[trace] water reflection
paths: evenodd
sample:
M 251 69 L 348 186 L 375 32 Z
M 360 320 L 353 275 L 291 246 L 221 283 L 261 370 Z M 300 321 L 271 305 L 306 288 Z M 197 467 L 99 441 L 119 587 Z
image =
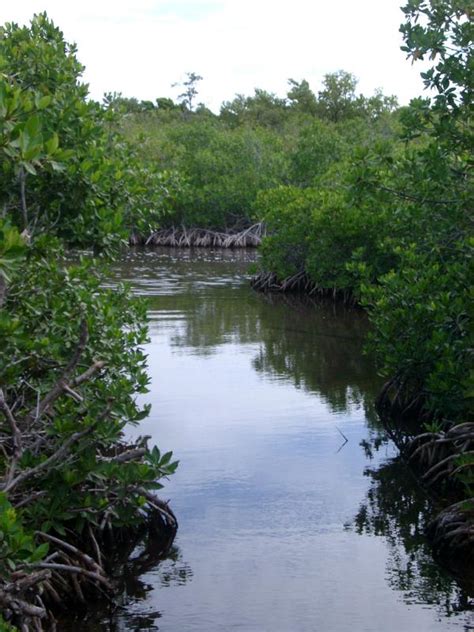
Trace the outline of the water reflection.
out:
M 256 371 L 272 379 L 284 379 L 301 388 L 320 396 L 337 412 L 342 412 L 352 405 L 366 405 L 368 414 L 373 417 L 373 400 L 380 383 L 375 376 L 372 361 L 363 354 L 363 345 L 368 326 L 366 316 L 361 310 L 290 296 L 250 294 L 247 284 L 243 283 L 250 263 L 257 257 L 253 251 L 235 251 L 226 254 L 210 251 L 194 253 L 164 249 L 157 252 L 135 252 L 115 270 L 119 277 L 129 279 L 137 293 L 148 298 L 152 333 L 160 334 L 166 327 L 169 344 L 178 352 L 208 357 L 218 352 L 220 346 L 231 343 L 238 345 L 257 345 L 252 364 Z
M 178 556 L 145 570 L 128 586 L 123 609 L 112 619 L 118 630 L 216 631 L 221 630 L 304 632 L 316 630 L 385 632 L 469 629 L 467 615 L 458 613 L 465 604 L 453 581 L 434 565 L 422 535 L 431 507 L 415 487 L 379 427 L 372 405 L 379 385 L 371 360 L 361 353 L 368 322 L 361 312 L 324 305 L 310 305 L 294 298 L 256 295 L 246 284 L 247 268 L 255 252 L 167 251 L 131 253 L 115 270 L 116 279 L 129 279 L 136 293 L 149 298 L 152 340 L 149 346 L 152 415 L 138 430 L 167 450 L 173 448 L 182 465 L 165 490 L 179 518 Z M 338 427 L 348 439 L 342 450 Z
M 386 580 L 392 589 L 403 593 L 404 601 L 408 604 L 427 604 L 436 606 L 440 616 L 449 618 L 465 612 L 465 630 L 473 630 L 474 626 L 468 611 L 474 611 L 474 606 L 468 595 L 452 578 L 433 562 L 432 553 L 425 536 L 426 528 L 431 519 L 437 514 L 433 502 L 408 468 L 402 457 L 398 456 L 384 461 L 376 467 L 366 467 L 365 474 L 371 482 L 365 499 L 361 504 L 353 522 L 346 526 L 361 535 L 383 536 L 388 545 L 387 570 Z M 388 443 L 387 437 L 380 432 L 373 431 L 370 437 L 360 443 L 369 459 L 373 459 L 375 453 Z

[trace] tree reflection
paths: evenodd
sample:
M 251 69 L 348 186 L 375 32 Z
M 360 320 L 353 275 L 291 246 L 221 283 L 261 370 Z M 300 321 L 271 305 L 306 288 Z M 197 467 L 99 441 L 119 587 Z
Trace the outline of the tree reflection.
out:
M 106 629 L 115 632 L 123 630 L 160 630 L 157 622 L 162 616 L 160 611 L 146 606 L 146 601 L 150 593 L 160 587 L 175 585 L 183 585 L 192 580 L 193 572 L 188 563 L 184 561 L 179 547 L 173 544 L 164 556 L 161 544 L 153 539 L 149 539 L 136 548 L 132 556 L 127 558 L 123 550 L 123 563 L 115 569 L 114 573 L 118 596 L 113 603 L 106 601 L 88 605 L 87 611 L 80 614 L 81 632 L 98 632 Z M 63 632 L 76 632 L 78 624 L 69 618 L 58 622 Z
M 351 526 L 358 534 L 367 534 L 384 537 L 388 543 L 390 551 L 387 564 L 387 581 L 392 588 L 402 593 L 404 601 L 408 604 L 428 604 L 437 606 L 443 616 L 450 617 L 473 609 L 473 604 L 469 602 L 468 595 L 447 572 L 433 562 L 432 551 L 425 535 L 427 525 L 434 515 L 434 504 L 420 487 L 406 463 L 399 456 L 384 462 L 377 468 L 367 468 L 365 473 L 371 480 L 370 488 Z M 363 442 L 363 450 L 376 451 L 386 440 L 375 432 L 372 439 L 376 442 Z
M 173 297 L 169 307 L 182 312 L 183 318 L 174 328 L 170 338 L 175 350 L 206 356 L 216 353 L 223 344 L 254 345 L 257 349 L 252 363 L 254 370 L 271 380 L 285 379 L 296 387 L 318 395 L 336 412 L 346 411 L 349 406 L 365 406 L 369 416 L 373 418 L 372 404 L 380 384 L 375 374 L 373 362 L 362 352 L 368 326 L 366 316 L 359 310 L 346 308 L 325 302 L 312 302 L 295 297 L 268 295 L 252 295 L 245 287 L 233 289 L 232 293 L 215 289 L 210 294 L 194 296 L 192 302 L 189 297 Z M 161 314 L 166 313 L 168 297 L 160 299 Z
M 141 269 L 133 262 L 134 275 L 140 274 L 144 294 L 150 297 L 150 307 L 157 314 L 152 326 L 158 335 L 164 331 L 175 353 L 209 356 L 218 353 L 224 345 L 250 345 L 253 369 L 265 379 L 288 382 L 324 400 L 333 411 L 340 413 L 354 407 L 363 407 L 368 421 L 368 436 L 362 445 L 368 460 L 388 442 L 374 409 L 374 401 L 381 385 L 375 374 L 373 361 L 362 352 L 368 327 L 367 319 L 361 311 L 325 302 L 309 301 L 294 296 L 260 295 L 252 292 L 243 279 L 246 262 L 206 260 L 205 254 L 183 260 L 166 259 L 160 267 L 159 278 L 152 264 L 141 261 Z M 466 594 L 449 575 L 434 563 L 429 545 L 424 534 L 432 515 L 432 505 L 399 456 L 365 471 L 372 484 L 350 527 L 358 533 L 385 537 L 390 551 L 387 566 L 387 580 L 392 589 L 400 593 L 407 604 L 436 605 L 441 616 L 463 616 L 469 605 Z M 125 622 L 125 626 L 109 629 L 155 629 L 160 612 L 144 613 L 145 600 L 152 588 L 146 581 L 153 574 L 153 586 L 185 583 L 192 579 L 192 571 L 176 549 L 172 556 L 156 565 L 131 574 L 124 594 L 125 604 L 141 603 L 139 620 L 132 607 L 113 621 Z M 156 294 L 150 291 L 150 283 L 155 283 Z
M 363 348 L 367 331 L 367 319 L 361 311 L 325 302 L 308 302 L 292 296 L 266 296 L 260 312 L 262 324 L 260 350 L 253 363 L 255 370 L 270 376 L 285 377 L 296 386 L 318 395 L 336 412 L 346 411 L 350 406 L 370 406 L 378 385 L 372 361 L 364 355 Z
M 116 264 L 114 275 L 117 280 L 130 279 L 136 293 L 147 297 L 151 312 L 152 333 L 159 333 L 165 329 L 175 351 L 210 357 L 226 344 L 253 345 L 257 348 L 253 362 L 254 369 L 268 379 L 289 381 L 297 387 L 319 395 L 335 412 L 343 412 L 350 406 L 364 406 L 372 419 L 372 402 L 381 382 L 375 377 L 373 362 L 362 353 L 368 327 L 366 315 L 360 310 L 333 304 L 329 301 L 306 299 L 296 295 L 258 294 L 251 290 L 245 277 L 250 263 L 257 259 L 254 251 L 194 251 L 166 249 L 151 252 L 139 251 L 129 253 L 127 258 Z

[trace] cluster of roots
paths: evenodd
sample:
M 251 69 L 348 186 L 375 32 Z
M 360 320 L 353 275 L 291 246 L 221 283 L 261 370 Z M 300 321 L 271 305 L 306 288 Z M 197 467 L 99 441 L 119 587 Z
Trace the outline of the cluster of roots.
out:
M 376 400 L 376 407 L 380 417 L 389 425 L 391 420 L 395 420 L 398 422 L 391 427 L 387 429 L 392 432 L 396 435 L 392 437 L 397 445 L 401 442 L 404 443 L 405 437 L 411 433 L 406 431 L 406 425 L 415 420 L 414 427 L 418 427 L 422 424 L 431 420 L 432 415 L 426 408 L 426 400 L 423 389 L 421 384 L 417 384 L 402 375 L 396 375 L 385 383 L 379 395 Z M 398 428 L 402 428 L 402 432 L 398 432 Z
M 388 432 L 423 484 L 432 494 L 442 508 L 429 525 L 427 534 L 432 544 L 435 555 L 457 578 L 470 594 L 474 594 L 474 500 L 471 496 L 474 483 L 474 422 L 454 423 L 444 422 L 437 428 L 425 407 L 422 391 L 412 384 L 410 389 L 402 377 L 398 376 L 386 383 L 377 401 L 377 409 Z M 430 431 L 420 432 L 420 425 L 424 422 Z
M 254 248 L 260 245 L 265 231 L 264 226 L 261 222 L 253 225 L 242 230 L 234 231 L 218 231 L 202 228 L 195 228 L 187 229 L 184 227 L 178 227 L 164 228 L 157 231 L 145 239 L 135 234 L 131 235 L 129 240 L 131 245 L 162 246 L 182 248 L 196 247 L 211 248 L 209 247 L 222 248 Z
M 353 295 L 349 290 L 344 290 L 333 288 L 323 288 L 317 285 L 304 270 L 280 280 L 275 273 L 271 272 L 262 271 L 251 278 L 250 282 L 253 289 L 260 292 L 291 293 L 300 293 L 309 296 L 314 296 L 329 297 L 334 300 L 340 300 L 347 304 L 354 304 L 355 302 Z
M 468 422 L 454 425 L 442 431 L 421 433 L 411 439 L 406 446 L 405 453 L 410 461 L 421 473 L 421 480 L 431 488 L 437 489 L 444 495 L 463 497 L 466 489 L 470 489 L 474 480 L 474 423 Z M 434 519 L 429 526 L 428 533 L 436 555 L 465 585 L 470 594 L 474 594 L 474 497 L 467 497 L 444 508 Z
M 456 503 L 449 506 L 439 513 L 429 526 L 428 535 L 432 543 L 435 554 L 442 563 L 452 571 L 468 594 L 474 595 L 474 497 Z
M 47 630 L 54 632 L 58 630 L 57 617 L 70 610 L 78 612 L 93 601 L 104 600 L 112 604 L 120 583 L 114 576 L 114 566 L 119 563 L 117 551 L 130 552 L 131 548 L 144 540 L 152 539 L 159 541 L 160 557 L 165 557 L 173 542 L 177 528 L 177 521 L 168 505 L 152 495 L 148 498 L 147 519 L 138 527 L 100 531 L 89 527 L 79 540 L 68 533 L 64 536 L 36 532 L 37 538 L 49 544 L 49 555 L 33 567 L 20 567 L 6 580 L 0 580 L 0 610 L 5 620 L 23 632 L 40 632 Z
M 455 424 L 443 431 L 421 433 L 410 440 L 406 447 L 408 458 L 422 468 L 423 472 L 422 478 L 428 485 L 434 485 L 442 481 L 453 483 L 465 479 L 474 481 L 474 422 Z

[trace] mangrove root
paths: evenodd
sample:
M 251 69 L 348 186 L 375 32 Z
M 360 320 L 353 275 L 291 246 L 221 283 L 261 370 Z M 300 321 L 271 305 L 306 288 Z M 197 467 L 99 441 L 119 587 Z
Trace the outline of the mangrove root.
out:
M 261 271 L 251 279 L 250 283 L 253 289 L 260 292 L 293 293 L 302 293 L 311 296 L 327 297 L 336 300 L 340 300 L 347 304 L 355 304 L 356 302 L 352 293 L 348 290 L 332 288 L 323 288 L 317 285 L 309 276 L 305 271 L 300 271 L 295 274 L 280 280 L 275 273 L 269 272 Z
M 162 246 L 181 248 L 197 247 L 234 248 L 246 248 L 259 246 L 265 233 L 265 229 L 263 223 L 259 222 L 242 230 L 219 231 L 202 228 L 195 228 L 187 229 L 183 227 L 178 228 L 174 227 L 161 229 L 151 234 L 148 238 L 144 238 L 134 233 L 130 236 L 129 241 L 131 245 Z

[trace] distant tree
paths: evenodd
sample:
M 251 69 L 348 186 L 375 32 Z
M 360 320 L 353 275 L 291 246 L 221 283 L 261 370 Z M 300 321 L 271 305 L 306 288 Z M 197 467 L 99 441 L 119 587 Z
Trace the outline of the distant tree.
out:
M 310 88 L 308 81 L 304 79 L 300 82 L 299 82 L 291 78 L 288 81 L 290 88 L 287 94 L 287 97 L 291 108 L 306 114 L 315 115 L 318 110 L 318 106 L 316 96 Z
M 158 97 L 155 101 L 157 110 L 171 110 L 179 108 L 179 107 L 172 99 L 165 97 Z
M 232 101 L 224 101 L 221 106 L 220 111 L 220 116 L 222 120 L 231 125 L 235 126 L 243 122 L 247 107 L 247 97 L 242 94 L 237 94 Z
M 155 109 L 155 105 L 152 101 L 148 100 L 141 100 L 139 103 L 140 107 L 140 111 L 151 111 Z
M 286 119 L 288 109 L 286 100 L 278 97 L 274 94 L 262 89 L 256 88 L 253 97 L 245 97 L 240 94 L 236 95 L 233 101 L 223 103 L 220 112 L 221 118 L 232 125 L 247 124 L 272 128 L 280 127 Z
M 117 112 L 119 111 L 123 113 L 137 113 L 153 111 L 155 109 L 155 105 L 152 101 L 146 100 L 141 101 L 133 97 L 125 97 L 120 93 L 115 92 L 104 94 L 103 102 L 106 107 Z
M 372 119 L 376 119 L 385 113 L 394 111 L 398 106 L 398 102 L 397 97 L 393 95 L 389 96 L 384 96 L 380 89 L 377 89 L 373 96 L 367 98 L 362 96 L 359 97 L 359 101 L 367 116 Z
M 196 97 L 198 93 L 197 87 L 197 83 L 204 78 L 194 72 L 186 72 L 187 79 L 181 83 L 176 83 L 171 86 L 175 87 L 179 86 L 183 88 L 183 92 L 178 95 L 178 99 L 183 106 L 189 111 L 193 111 L 193 104 Z
M 335 122 L 354 116 L 357 110 L 357 98 L 356 94 L 357 80 L 352 74 L 343 70 L 324 75 L 323 88 L 318 94 L 318 103 L 320 112 L 323 117 Z

